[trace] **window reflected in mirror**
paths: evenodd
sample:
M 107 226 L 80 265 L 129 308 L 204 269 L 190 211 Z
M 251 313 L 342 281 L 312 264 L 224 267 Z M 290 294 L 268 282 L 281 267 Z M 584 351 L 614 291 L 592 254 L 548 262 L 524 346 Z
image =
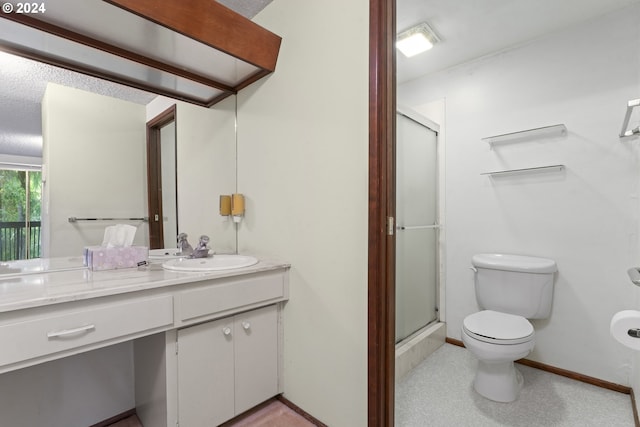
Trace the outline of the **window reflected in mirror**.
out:
M 25 170 L 15 169 L 8 165 L 0 165 L 0 261 L 27 259 L 40 257 L 41 249 L 40 241 L 41 211 L 41 190 L 42 184 L 40 170 Z

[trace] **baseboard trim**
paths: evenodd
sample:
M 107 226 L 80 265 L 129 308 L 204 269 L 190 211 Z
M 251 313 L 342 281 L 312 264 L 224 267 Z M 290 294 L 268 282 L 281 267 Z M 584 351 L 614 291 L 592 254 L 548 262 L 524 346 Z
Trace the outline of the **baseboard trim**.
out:
M 626 394 L 631 394 L 631 389 L 630 387 L 606 381 L 571 371 L 542 363 L 526 359 L 522 359 L 515 361 L 517 363 L 556 374 L 592 385 Z M 450 344 L 456 345 L 461 347 L 465 347 L 463 342 L 459 340 L 447 337 L 445 341 Z
M 136 409 L 134 408 L 129 410 L 109 418 L 91 426 L 89 427 L 107 427 L 118 422 L 123 420 L 136 414 Z
M 633 413 L 635 427 L 640 427 L 640 419 L 638 413 L 634 391 L 631 387 L 630 395 Z
M 631 388 L 629 387 L 581 374 L 571 371 L 527 359 L 521 359 L 516 361 L 517 363 L 546 371 L 572 379 L 603 388 L 626 394 L 631 394 Z
M 446 344 L 447 343 L 461 347 L 465 347 L 464 343 L 460 340 L 458 340 L 453 338 L 447 337 L 445 339 Z
M 318 420 L 314 417 L 292 402 L 286 398 L 282 395 L 278 395 L 276 398 L 292 410 L 300 415 L 308 421 L 312 423 L 318 427 L 328 427 L 327 425 Z

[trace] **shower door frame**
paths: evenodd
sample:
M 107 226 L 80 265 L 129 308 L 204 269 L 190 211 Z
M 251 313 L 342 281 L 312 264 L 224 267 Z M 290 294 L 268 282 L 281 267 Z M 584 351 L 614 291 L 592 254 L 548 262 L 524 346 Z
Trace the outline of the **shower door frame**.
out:
M 444 157 L 441 144 L 441 138 L 440 125 L 416 111 L 408 107 L 401 105 L 397 105 L 396 109 L 396 113 L 435 133 L 436 154 L 435 165 L 435 205 L 435 225 L 428 227 L 434 229 L 436 246 L 435 253 L 435 264 L 436 268 L 435 287 L 435 298 L 436 308 L 435 319 L 420 328 L 401 340 L 395 342 L 395 346 L 415 336 L 423 331 L 428 327 L 440 321 L 444 316 L 444 293 L 442 287 L 444 280 L 442 264 L 444 257 L 442 249 L 442 243 L 444 236 L 444 228 L 442 223 L 444 202 L 441 197 L 443 177 L 441 173 L 444 165 Z M 394 292 L 397 292 L 398 283 L 396 279 L 395 283 Z M 401 224 L 397 222 L 396 233 L 400 228 Z M 393 146 L 396 146 L 396 152 L 397 154 L 397 138 Z M 393 196 L 397 198 L 397 189 Z M 396 133 L 398 126 L 396 119 Z M 398 260 L 396 256 L 396 265 Z M 394 324 L 394 332 L 396 327 Z

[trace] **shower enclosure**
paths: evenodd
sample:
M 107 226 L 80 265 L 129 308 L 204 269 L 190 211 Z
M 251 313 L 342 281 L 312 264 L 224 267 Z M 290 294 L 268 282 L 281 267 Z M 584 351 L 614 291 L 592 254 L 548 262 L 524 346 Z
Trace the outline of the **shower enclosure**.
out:
M 396 158 L 396 334 L 396 344 L 411 337 L 432 323 L 438 321 L 438 279 L 439 275 L 438 244 L 439 239 L 438 208 L 438 165 L 437 134 L 438 126 L 415 113 L 407 111 L 397 112 Z

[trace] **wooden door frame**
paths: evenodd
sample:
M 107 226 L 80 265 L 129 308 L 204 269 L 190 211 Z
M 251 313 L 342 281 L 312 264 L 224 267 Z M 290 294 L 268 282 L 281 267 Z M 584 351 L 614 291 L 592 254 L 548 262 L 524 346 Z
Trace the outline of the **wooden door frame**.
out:
M 369 224 L 368 283 L 368 427 L 389 427 L 394 425 L 395 340 L 395 225 L 393 221 L 388 225 L 388 217 L 395 218 L 395 118 L 396 102 L 395 59 L 395 0 L 370 0 L 369 85 Z
M 163 200 L 162 189 L 161 152 L 160 137 L 161 128 L 172 122 L 176 123 L 177 127 L 176 105 L 173 105 L 146 123 L 147 133 L 147 183 L 149 230 L 149 245 L 150 249 L 165 248 L 164 239 L 163 221 L 164 215 L 162 201 Z M 155 215 L 158 215 L 159 221 L 155 220 Z

